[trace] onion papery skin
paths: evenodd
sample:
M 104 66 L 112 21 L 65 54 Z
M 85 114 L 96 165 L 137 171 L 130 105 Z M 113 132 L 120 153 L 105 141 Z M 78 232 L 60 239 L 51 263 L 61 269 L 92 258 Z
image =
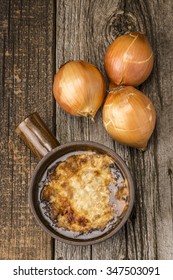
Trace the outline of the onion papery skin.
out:
M 110 136 L 115 140 L 122 144 L 136 148 L 143 151 L 146 149 L 148 141 L 151 136 L 155 126 L 156 120 L 156 112 L 154 107 L 150 99 L 141 92 L 135 88 L 131 86 L 121 86 L 109 92 L 103 107 L 103 123 L 105 128 Z
M 109 78 L 114 84 L 119 85 L 126 85 L 137 86 L 144 82 L 147 79 L 151 72 L 153 67 L 154 61 L 153 51 L 149 42 L 147 38 L 144 34 L 137 32 L 132 32 L 127 34 L 126 34 L 119 37 L 109 46 L 106 52 L 104 61 L 105 67 L 106 72 Z
M 70 61 L 61 66 L 54 78 L 53 90 L 54 96 L 58 104 L 68 113 L 72 115 L 78 116 L 82 116 L 94 118 L 96 113 L 102 104 L 105 97 L 106 89 L 106 85 L 103 76 L 96 66 L 85 61 Z

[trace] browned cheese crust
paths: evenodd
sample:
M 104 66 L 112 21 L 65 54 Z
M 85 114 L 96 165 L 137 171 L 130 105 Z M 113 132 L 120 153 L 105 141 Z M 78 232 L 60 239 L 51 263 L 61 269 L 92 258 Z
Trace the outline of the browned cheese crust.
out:
M 114 211 L 110 203 L 110 184 L 115 181 L 111 173 L 110 166 L 113 162 L 112 158 L 103 154 L 97 154 L 92 152 L 91 152 L 70 156 L 64 162 L 59 163 L 52 175 L 49 183 L 43 188 L 43 199 L 49 203 L 50 211 L 52 219 L 56 222 L 56 226 L 68 230 L 83 233 L 94 230 L 99 230 L 104 229 L 108 222 L 112 220 L 114 216 Z

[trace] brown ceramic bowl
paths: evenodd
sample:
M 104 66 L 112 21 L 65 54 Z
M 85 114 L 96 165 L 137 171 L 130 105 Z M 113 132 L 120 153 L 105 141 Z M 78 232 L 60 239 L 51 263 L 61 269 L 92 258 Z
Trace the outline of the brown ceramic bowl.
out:
M 73 142 L 58 146 L 58 141 L 53 137 L 47 129 L 45 125 L 40 118 L 36 112 L 28 117 L 17 127 L 16 131 L 25 141 L 34 152 L 37 156 L 42 157 L 36 168 L 31 180 L 30 190 L 29 191 L 30 205 L 33 213 L 37 221 L 44 231 L 54 238 L 69 244 L 80 245 L 89 245 L 97 243 L 105 240 L 109 238 L 119 231 L 125 223 L 129 217 L 133 207 L 134 201 L 134 183 L 130 173 L 125 163 L 114 151 L 107 147 L 101 144 L 89 141 Z M 119 222 L 111 223 L 111 226 L 101 231 L 97 231 L 97 234 L 87 234 L 75 235 L 67 231 L 62 230 L 57 228 L 51 224 L 49 218 L 44 215 L 40 205 L 40 196 L 41 188 L 40 183 L 43 179 L 44 175 L 54 162 L 55 162 L 62 156 L 72 152 L 79 151 L 86 151 L 89 150 L 93 150 L 99 153 L 103 153 L 109 155 L 114 161 L 117 166 L 120 170 L 123 176 L 127 181 L 129 192 L 129 201 L 128 208 L 125 212 L 122 218 Z M 44 147 L 44 153 L 40 152 Z M 45 152 L 45 148 L 50 151 Z M 41 144 L 41 148 L 37 147 Z M 53 146 L 57 146 L 58 147 L 53 148 Z

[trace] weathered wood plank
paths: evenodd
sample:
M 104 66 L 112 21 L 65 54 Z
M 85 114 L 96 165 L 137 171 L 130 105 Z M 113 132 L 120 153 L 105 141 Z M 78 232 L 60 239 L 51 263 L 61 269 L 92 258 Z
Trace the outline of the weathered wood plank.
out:
M 150 11 L 151 21 L 151 31 L 150 35 L 153 43 L 155 55 L 155 65 L 152 82 L 145 85 L 145 90 L 152 99 L 157 109 L 157 124 L 154 137 L 154 152 L 149 154 L 152 163 L 152 167 L 146 165 L 148 174 L 153 177 L 147 177 L 149 178 L 153 178 L 153 183 L 150 187 L 150 181 L 146 182 L 146 187 L 148 190 L 145 201 L 146 205 L 151 202 L 152 206 L 151 210 L 151 215 L 148 210 L 147 221 L 153 218 L 153 225 L 152 225 L 155 236 L 155 245 L 156 257 L 159 259 L 173 259 L 173 184 L 172 180 L 173 160 L 173 148 L 172 144 L 173 140 L 173 112 L 172 108 L 173 102 L 173 92 L 172 87 L 173 69 L 171 63 L 173 59 L 173 35 L 171 29 L 173 22 L 172 13 L 173 15 L 173 2 L 170 0 L 166 2 L 166 4 L 161 1 L 151 3 L 151 1 L 147 1 L 146 6 L 146 12 Z M 151 239 L 148 230 L 148 240 Z
M 94 63 L 104 74 L 103 59 L 103 45 L 105 48 L 103 37 L 102 39 L 100 34 L 99 37 L 97 33 L 99 22 L 99 16 L 100 10 L 98 1 L 70 1 L 57 1 L 57 37 L 56 42 L 57 60 L 57 70 L 61 64 L 62 64 L 69 60 L 78 59 L 82 59 Z M 59 106 L 57 106 L 57 137 L 61 143 L 80 140 L 87 140 L 96 141 L 104 144 L 112 148 L 113 148 L 113 142 L 109 137 L 102 126 L 101 111 L 96 115 L 94 124 L 91 120 L 70 116 L 63 112 Z M 92 248 L 83 248 L 66 245 L 56 241 L 56 251 L 55 258 L 72 259 L 91 259 L 94 252 L 93 258 L 100 258 L 97 256 L 95 257 L 94 251 L 97 246 Z M 124 252 L 125 244 L 125 234 L 123 229 L 122 233 L 117 235 L 116 238 L 117 250 L 122 257 L 125 258 Z M 101 244 L 101 248 L 100 255 L 104 258 L 109 257 L 111 251 L 114 256 L 118 252 L 112 251 L 112 240 Z M 96 7 L 98 13 L 97 15 L 92 12 L 96 13 Z
M 51 129 L 53 113 L 52 83 L 54 62 L 53 57 L 53 44 L 54 40 L 53 35 L 54 10 L 53 1 L 24 1 L 10 0 L 8 1 L 1 1 L 0 32 L 1 41 L 0 56 L 1 81 L 0 100 L 0 125 L 1 137 L 0 142 L 1 154 L 1 166 L 0 170 L 1 186 L 1 214 L 0 218 L 1 222 L 0 233 L 0 259 L 51 259 L 52 255 L 52 242 L 50 237 L 41 230 L 30 211 L 28 200 L 28 191 L 30 178 L 38 161 L 25 146 L 23 142 L 18 138 L 14 131 L 17 124 L 25 117 L 34 111 L 38 111 L 45 121 Z
M 107 46 L 118 36 L 127 31 L 135 30 L 142 31 L 146 33 L 154 49 L 155 57 L 155 63 L 153 72 L 148 80 L 139 87 L 155 104 L 157 112 L 157 127 L 150 141 L 146 152 L 142 153 L 134 149 L 122 146 L 112 141 L 103 128 L 101 118 L 101 110 L 97 115 L 94 124 L 88 120 L 70 116 L 65 113 L 57 105 L 57 136 L 61 143 L 77 140 L 94 140 L 115 149 L 120 156 L 124 159 L 132 172 L 136 183 L 136 201 L 133 215 L 121 231 L 115 236 L 105 242 L 84 249 L 77 248 L 56 242 L 56 249 L 55 258 L 72 259 L 172 259 L 173 255 L 173 214 L 172 161 L 173 117 L 172 107 L 173 101 L 171 81 L 172 77 L 172 68 L 171 64 L 173 39 L 171 32 L 172 27 L 172 4 L 171 0 L 165 5 L 160 1 L 105 1 L 67 1 L 57 0 L 57 29 L 56 33 L 57 69 L 63 63 L 71 59 L 83 59 L 97 65 L 104 74 L 103 57 Z

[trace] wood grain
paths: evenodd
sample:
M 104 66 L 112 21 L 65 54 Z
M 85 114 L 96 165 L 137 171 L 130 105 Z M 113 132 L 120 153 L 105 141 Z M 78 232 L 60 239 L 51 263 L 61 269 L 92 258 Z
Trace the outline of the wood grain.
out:
M 39 0 L 23 1 L 12 0 L 4 1 L 0 0 L 1 7 L 0 14 L 0 127 L 1 134 L 0 143 L 0 183 L 1 191 L 0 202 L 1 208 L 0 225 L 0 259 L 133 259 L 173 259 L 173 114 L 173 96 L 172 92 L 173 84 L 173 35 L 172 31 L 173 19 L 173 4 L 171 0 L 167 0 L 165 5 L 162 0 L 153 1 L 147 0 L 109 0 L 105 1 L 97 0 L 67 0 L 43 1 Z M 115 236 L 104 242 L 91 246 L 72 246 L 52 240 L 49 236 L 42 231 L 35 221 L 29 207 L 28 196 L 29 180 L 38 161 L 14 132 L 16 126 L 24 117 L 36 110 L 46 123 L 57 136 L 58 140 L 62 143 L 78 140 L 92 140 L 106 145 L 115 150 L 125 161 L 133 174 L 136 185 L 136 201 L 132 215 L 124 227 Z M 148 80 L 138 87 L 154 102 L 157 113 L 157 122 L 155 131 L 148 145 L 148 149 L 144 153 L 121 145 L 112 140 L 103 128 L 100 109 L 95 118 L 95 122 L 85 118 L 79 118 L 68 115 L 55 103 L 52 94 L 53 75 L 60 65 L 69 60 L 82 59 L 95 64 L 102 72 L 108 82 L 104 69 L 103 59 L 106 48 L 115 38 L 128 31 L 145 31 L 154 50 L 155 58 L 154 69 Z M 56 70 L 55 67 L 55 50 L 56 52 Z
M 1 222 L 0 233 L 0 259 L 50 259 L 52 256 L 52 241 L 50 237 L 42 231 L 35 221 L 29 207 L 28 196 L 28 191 L 30 178 L 38 161 L 30 152 L 14 132 L 16 125 L 25 118 L 29 114 L 37 110 L 51 129 L 52 124 L 53 112 L 52 82 L 54 63 L 53 57 L 54 7 L 52 1 L 24 1 L 10 0 L 8 1 L 1 1 L 0 34 L 1 39 L 0 58 L 1 79 L 0 100 L 0 125 L 1 137 L 0 141 L 1 181 L 1 213 L 0 218 Z
M 104 144 L 114 149 L 125 161 L 133 174 L 136 184 L 136 201 L 133 214 L 122 230 L 115 236 L 105 242 L 86 248 L 68 246 L 59 242 L 55 242 L 55 259 L 173 259 L 173 214 L 172 163 L 173 149 L 171 143 L 173 139 L 173 113 L 171 108 L 173 103 L 172 88 L 172 68 L 171 64 L 172 56 L 173 37 L 171 33 L 172 19 L 172 0 L 168 0 L 165 6 L 162 1 L 124 1 L 115 1 L 111 0 L 105 1 L 94 0 L 88 1 L 81 0 L 73 1 L 67 1 L 57 0 L 56 29 L 56 57 L 57 69 L 68 60 L 83 59 L 95 64 L 102 71 L 106 78 L 103 62 L 104 53 L 108 45 L 118 36 L 128 31 L 143 31 L 148 37 L 155 52 L 155 62 L 153 72 L 147 81 L 139 87 L 154 103 L 157 111 L 157 125 L 154 133 L 148 145 L 147 151 L 143 153 L 131 148 L 125 147 L 113 141 L 107 134 L 102 125 L 101 110 L 97 114 L 94 123 L 86 119 L 69 116 L 57 105 L 56 117 L 57 137 L 61 143 L 78 140 L 93 140 Z

